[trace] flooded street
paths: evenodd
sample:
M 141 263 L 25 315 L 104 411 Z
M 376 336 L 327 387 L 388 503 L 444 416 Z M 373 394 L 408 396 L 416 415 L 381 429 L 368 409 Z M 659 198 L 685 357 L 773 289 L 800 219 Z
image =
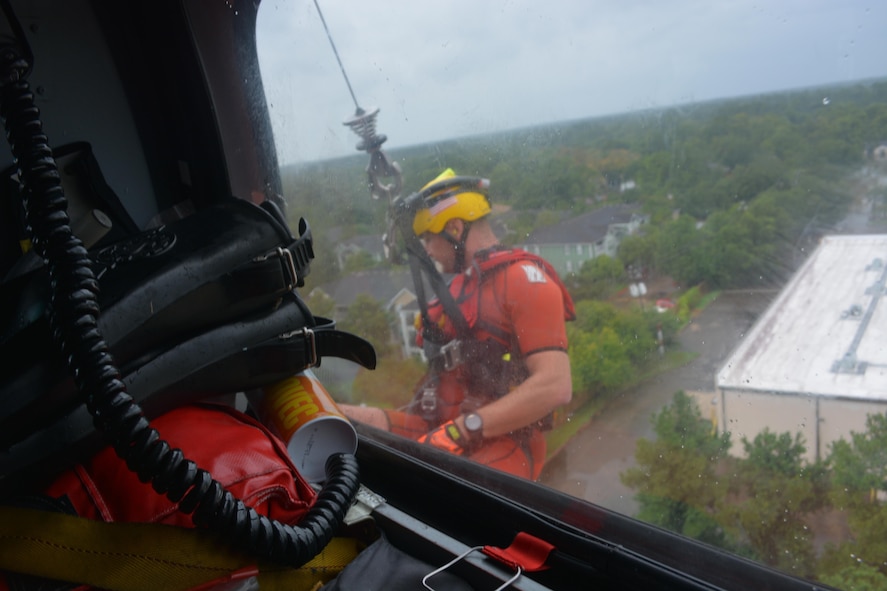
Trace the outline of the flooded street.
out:
M 685 328 L 678 337 L 681 348 L 699 354 L 692 362 L 680 368 L 667 372 L 624 392 L 617 397 L 561 450 L 550 460 L 542 474 L 541 481 L 551 487 L 621 513 L 634 515 L 637 508 L 633 491 L 621 483 L 619 474 L 634 465 L 635 442 L 640 438 L 654 438 L 650 417 L 671 401 L 675 391 L 713 391 L 716 373 L 729 354 L 777 293 L 769 291 L 725 291 Z

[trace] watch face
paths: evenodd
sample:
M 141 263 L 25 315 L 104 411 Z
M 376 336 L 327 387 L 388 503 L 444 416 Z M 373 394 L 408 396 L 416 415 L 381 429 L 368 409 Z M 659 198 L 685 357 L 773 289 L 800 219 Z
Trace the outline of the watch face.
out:
M 471 432 L 476 432 L 481 430 L 483 424 L 482 419 L 479 415 L 475 413 L 471 413 L 466 416 L 464 420 L 464 424 L 466 429 Z

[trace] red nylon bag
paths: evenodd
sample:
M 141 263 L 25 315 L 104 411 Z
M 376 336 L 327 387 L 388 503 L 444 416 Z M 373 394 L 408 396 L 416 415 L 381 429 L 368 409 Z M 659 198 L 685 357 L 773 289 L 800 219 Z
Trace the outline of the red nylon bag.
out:
M 315 499 L 316 493 L 300 475 L 287 454 L 285 445 L 259 422 L 232 408 L 220 405 L 201 404 L 181 407 L 159 417 L 150 423 L 171 447 L 181 449 L 186 457 L 208 472 L 235 496 L 268 517 L 287 524 L 294 524 L 301 520 Z M 147 522 L 189 527 L 193 527 L 191 516 L 180 512 L 176 504 L 154 491 L 150 484 L 142 483 L 109 446 L 90 459 L 63 474 L 43 492 L 51 498 L 66 498 L 79 516 L 110 522 Z

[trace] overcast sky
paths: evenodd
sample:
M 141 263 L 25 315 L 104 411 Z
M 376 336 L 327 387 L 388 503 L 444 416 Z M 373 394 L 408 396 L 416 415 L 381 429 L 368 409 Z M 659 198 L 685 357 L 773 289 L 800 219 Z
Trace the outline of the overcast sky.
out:
M 538 124 L 751 94 L 887 76 L 887 3 L 882 0 L 473 0 L 376 0 L 317 0 L 361 108 L 379 107 L 378 131 L 388 136 L 387 149 Z M 356 110 L 313 0 L 264 0 L 258 18 L 259 53 L 282 164 L 355 154 L 358 138 L 343 124 Z

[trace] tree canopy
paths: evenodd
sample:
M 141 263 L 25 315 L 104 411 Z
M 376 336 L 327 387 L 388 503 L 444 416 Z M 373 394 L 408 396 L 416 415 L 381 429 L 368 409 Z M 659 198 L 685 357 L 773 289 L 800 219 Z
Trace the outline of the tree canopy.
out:
M 887 414 L 869 415 L 866 430 L 836 442 L 825 462 L 804 462 L 805 444 L 800 434 L 761 432 L 752 439 L 742 438 L 744 457 L 729 457 L 730 434 L 716 434 L 711 423 L 702 419 L 695 402 L 683 392 L 677 392 L 671 404 L 652 417 L 656 440 L 639 439 L 635 456 L 638 465 L 623 472 L 621 481 L 635 489 L 640 508 L 636 517 L 741 554 L 802 577 L 818 579 L 840 588 L 883 589 L 887 583 L 887 539 L 883 536 L 887 523 L 887 506 L 884 502 L 887 482 Z M 814 520 L 829 513 L 839 520 L 843 514 L 852 534 L 849 541 L 833 544 L 818 552 L 814 540 Z
M 775 96 L 749 97 L 663 110 L 538 127 L 390 151 L 392 159 L 405 161 L 404 193 L 418 189 L 449 165 L 462 175 L 484 176 L 491 180 L 491 201 L 508 205 L 516 212 L 535 212 L 514 226 L 515 234 L 504 239 L 514 243 L 544 222 L 537 212 L 558 210 L 578 213 L 603 203 L 638 202 L 653 221 L 646 236 L 632 240 L 621 259 L 690 284 L 705 282 L 713 288 L 771 284 L 782 282 L 800 262 L 797 252 L 811 245 L 846 212 L 851 196 L 841 183 L 847 172 L 863 164 L 866 147 L 887 139 L 887 81 L 828 89 L 831 100 L 823 105 L 820 91 L 798 91 Z M 363 160 L 356 156 L 285 169 L 283 179 L 291 217 L 306 216 L 314 228 L 335 229 L 352 234 L 384 231 L 387 204 L 369 198 Z M 635 181 L 635 189 L 625 190 L 627 180 Z M 329 244 L 317 231 L 319 245 Z

